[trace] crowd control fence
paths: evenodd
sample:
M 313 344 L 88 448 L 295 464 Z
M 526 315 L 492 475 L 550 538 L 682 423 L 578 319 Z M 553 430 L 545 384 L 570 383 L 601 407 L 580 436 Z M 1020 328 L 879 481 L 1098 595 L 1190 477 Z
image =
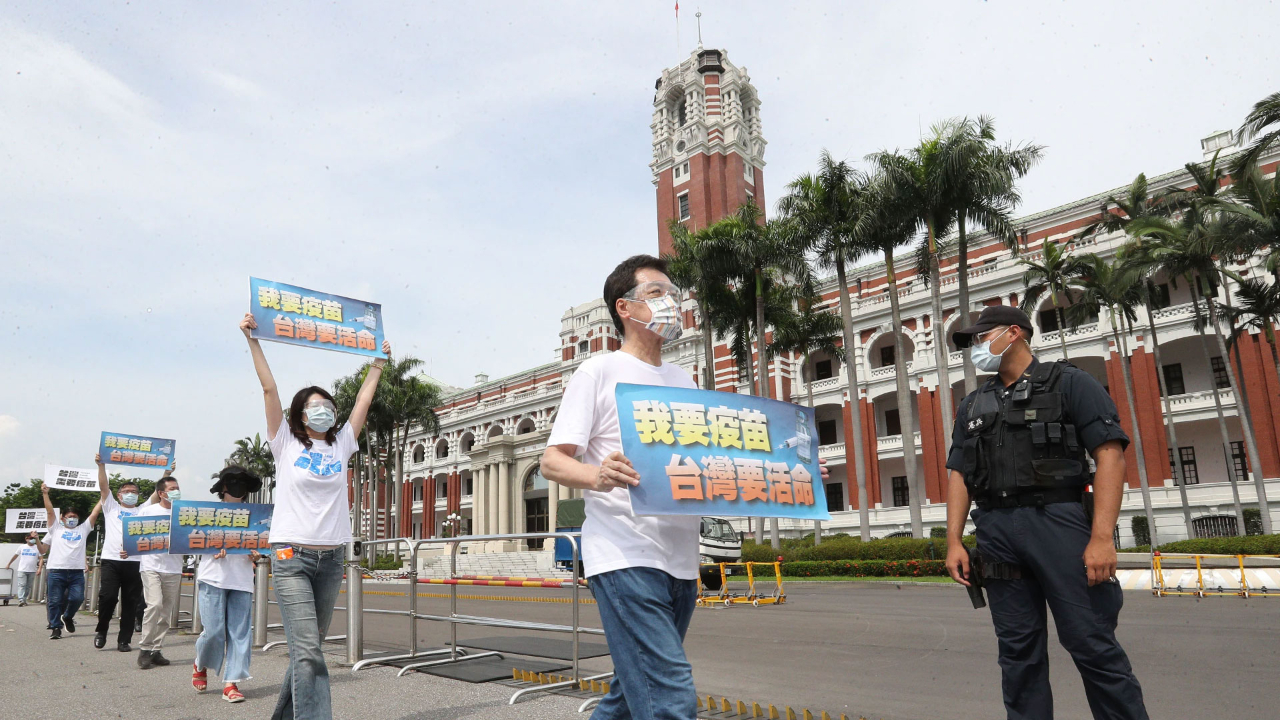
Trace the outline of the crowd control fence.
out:
M 1272 597 L 1280 596 L 1278 589 L 1263 573 L 1277 574 L 1275 569 L 1280 568 L 1280 555 L 1248 555 L 1184 554 L 1156 551 L 1151 554 L 1152 591 L 1157 597 L 1187 595 L 1201 598 L 1211 596 Z

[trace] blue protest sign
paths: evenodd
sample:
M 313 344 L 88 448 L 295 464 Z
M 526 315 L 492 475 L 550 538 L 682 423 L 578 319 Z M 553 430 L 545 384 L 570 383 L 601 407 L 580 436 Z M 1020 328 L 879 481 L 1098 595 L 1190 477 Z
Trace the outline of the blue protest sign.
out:
M 630 489 L 632 509 L 638 515 L 686 515 L 775 517 L 817 520 L 830 520 L 815 450 L 816 420 L 814 410 L 783 402 L 736 394 L 692 389 L 626 384 L 617 384 L 615 392 L 624 454 L 640 474 L 640 485 Z
M 100 440 L 99 454 L 104 464 L 113 464 L 171 469 L 176 444 L 174 440 L 118 433 L 102 432 Z
M 148 516 L 121 517 L 123 549 L 127 555 L 132 556 L 169 553 L 170 519 L 164 516 Z
M 382 358 L 383 329 L 380 304 L 348 298 L 281 283 L 250 277 L 251 312 L 258 326 L 251 334 L 253 338 Z
M 269 535 L 273 506 L 269 504 L 231 503 L 183 500 L 173 503 L 170 517 L 172 521 L 171 552 L 177 554 L 216 554 L 223 550 L 230 554 L 247 554 L 252 550 L 263 550 L 269 548 Z

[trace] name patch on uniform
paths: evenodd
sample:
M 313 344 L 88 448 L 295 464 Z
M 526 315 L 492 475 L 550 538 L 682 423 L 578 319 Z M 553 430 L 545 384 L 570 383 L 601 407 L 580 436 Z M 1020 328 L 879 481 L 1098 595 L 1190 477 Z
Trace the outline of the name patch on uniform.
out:
M 966 426 L 967 430 L 973 431 L 981 429 L 984 425 L 984 419 L 981 417 L 969 420 Z
M 1024 419 L 1029 421 L 1031 420 L 1035 420 L 1037 416 L 1037 410 L 1033 409 L 1028 409 L 1024 411 Z

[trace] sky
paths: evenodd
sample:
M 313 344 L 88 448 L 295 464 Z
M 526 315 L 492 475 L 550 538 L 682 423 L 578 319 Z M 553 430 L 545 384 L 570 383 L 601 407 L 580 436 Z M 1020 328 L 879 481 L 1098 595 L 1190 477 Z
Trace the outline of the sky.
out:
M 685 2 L 677 35 L 673 2 L 169 3 L 9 2 L 0 7 L 0 320 L 0 486 L 40 476 L 45 463 L 90 467 L 102 430 L 176 438 L 177 476 L 199 495 L 239 438 L 266 432 L 261 395 L 238 323 L 247 306 L 250 275 L 381 303 L 393 352 L 421 358 L 431 376 L 463 388 L 481 371 L 496 379 L 556 358 L 560 315 L 599 296 L 604 277 L 620 258 L 657 249 L 655 193 L 649 168 L 654 80 L 698 46 L 694 12 L 702 10 L 702 41 L 749 71 L 762 103 L 766 201 L 771 208 L 790 179 L 813 169 L 822 150 L 856 162 L 877 150 L 909 147 L 937 120 L 991 114 L 1001 140 L 1046 145 L 1044 161 L 1024 180 L 1021 214 L 1039 211 L 1200 160 L 1199 138 L 1237 125 L 1253 103 L 1280 88 L 1274 50 L 1280 10 L 1275 3 L 1093 2 Z M 309 384 L 327 385 L 361 365 L 354 356 L 267 343 L 265 349 L 284 397 Z

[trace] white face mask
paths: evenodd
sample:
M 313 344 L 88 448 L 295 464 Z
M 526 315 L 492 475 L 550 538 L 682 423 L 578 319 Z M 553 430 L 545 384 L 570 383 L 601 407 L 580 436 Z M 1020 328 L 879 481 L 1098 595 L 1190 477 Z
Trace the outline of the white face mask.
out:
M 679 338 L 682 333 L 682 325 L 678 303 L 672 295 L 664 295 L 660 297 L 648 299 L 644 301 L 650 310 L 652 318 L 645 324 L 645 328 L 663 338 L 665 343 Z
M 334 410 L 326 405 L 314 406 L 305 408 L 306 424 L 309 428 L 316 432 L 327 432 L 335 423 L 336 418 Z
M 973 344 L 970 349 L 970 358 L 978 371 L 991 373 L 999 370 L 1004 353 L 1008 351 L 1008 347 L 998 355 L 992 353 L 990 349 L 993 342 L 1008 332 L 1008 328 L 990 340 Z
M 79 521 L 77 517 L 71 517 L 67 518 L 64 524 L 67 528 L 72 529 L 77 528 Z
M 138 498 L 138 493 L 122 493 L 120 497 L 121 502 L 123 505 L 132 507 L 137 504 Z

